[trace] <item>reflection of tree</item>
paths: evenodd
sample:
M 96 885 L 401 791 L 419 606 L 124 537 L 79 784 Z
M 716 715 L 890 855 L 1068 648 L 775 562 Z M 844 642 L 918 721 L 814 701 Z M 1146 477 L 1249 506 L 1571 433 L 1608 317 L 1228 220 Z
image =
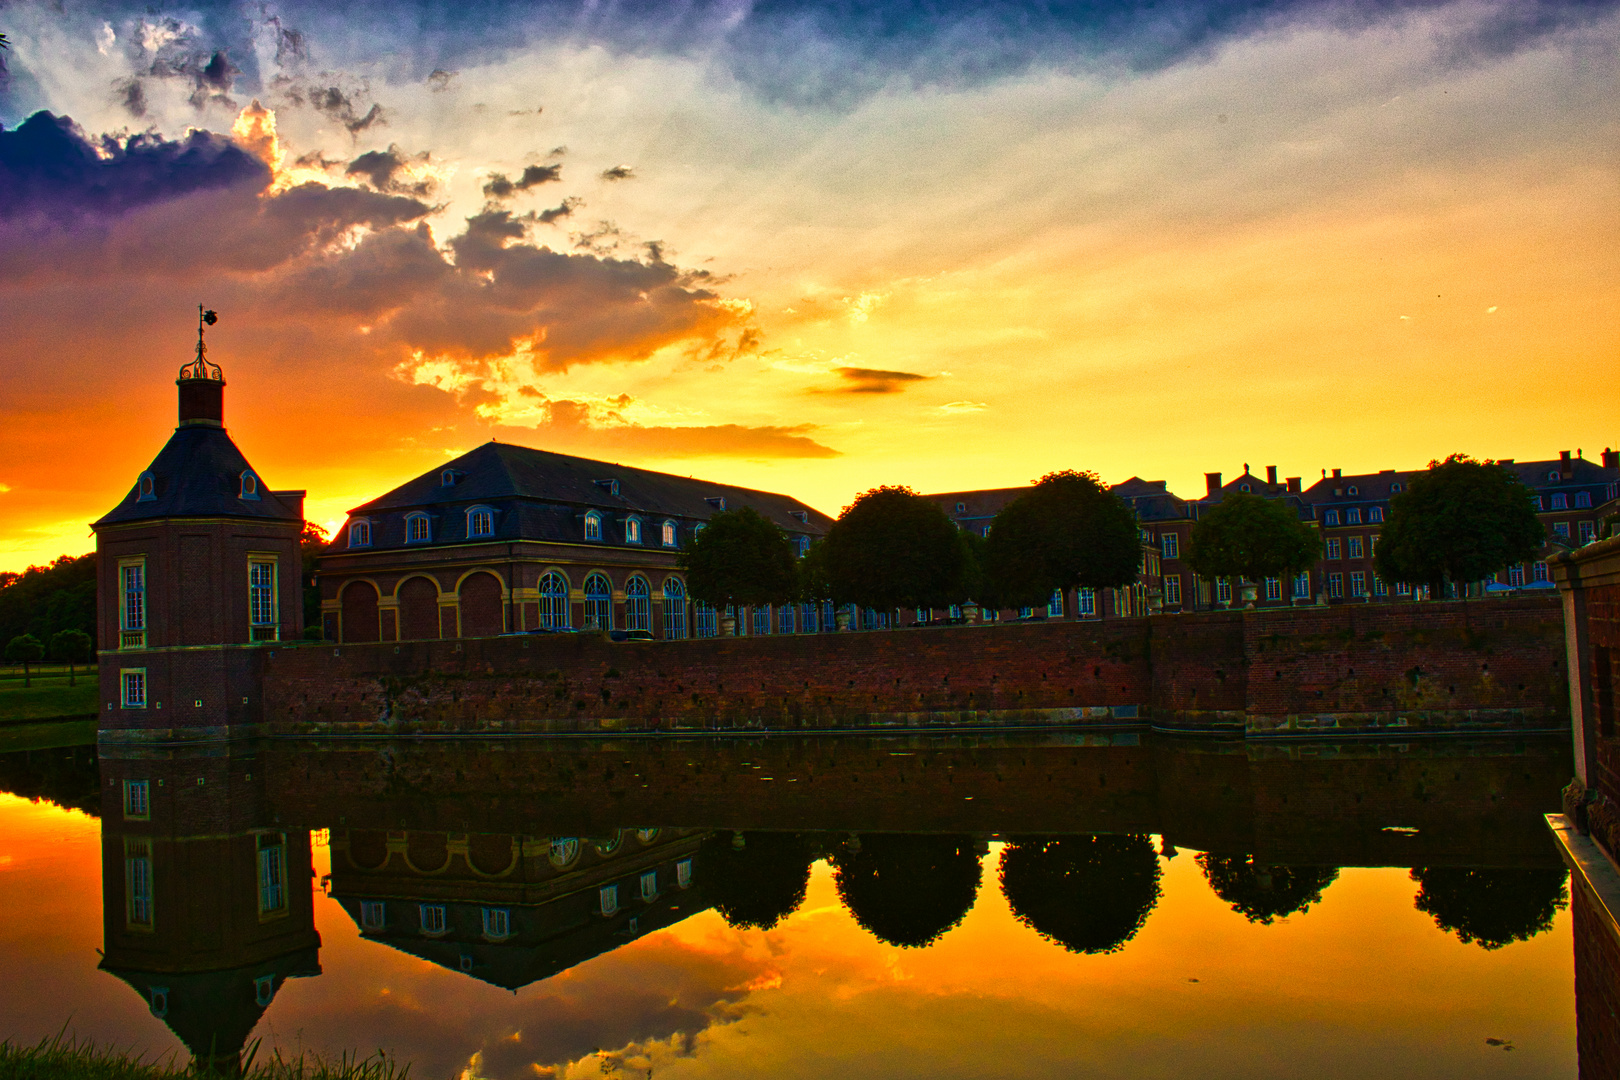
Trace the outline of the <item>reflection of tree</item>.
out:
M 699 852 L 696 879 L 729 926 L 738 929 L 770 929 L 804 903 L 812 858 L 807 844 L 797 834 L 753 832 L 743 835 L 740 848 L 731 833 L 716 833 L 705 840 Z
M 1338 867 L 1255 865 L 1252 856 L 1227 856 L 1200 854 L 1197 861 L 1213 891 L 1251 922 L 1270 924 L 1277 918 L 1307 911 L 1311 904 L 1320 902 L 1323 890 L 1338 878 Z
M 1018 838 L 1003 850 L 1000 868 L 1001 887 L 1018 919 L 1045 937 L 1076 953 L 1109 953 L 1121 949 L 1141 927 L 1160 896 L 1158 858 L 1148 837 L 1139 835 L 1100 835 L 1092 836 Z
M 982 873 L 970 837 L 873 834 L 861 836 L 859 850 L 842 852 L 834 858 L 837 893 L 858 923 L 881 940 L 902 947 L 926 947 L 960 922 L 974 904 Z
M 1489 951 L 1513 942 L 1526 940 L 1550 928 L 1554 914 L 1567 905 L 1565 869 L 1506 869 L 1414 868 L 1409 876 L 1421 885 L 1414 906 L 1434 917 L 1441 930 L 1454 931 L 1464 943 L 1476 943 Z

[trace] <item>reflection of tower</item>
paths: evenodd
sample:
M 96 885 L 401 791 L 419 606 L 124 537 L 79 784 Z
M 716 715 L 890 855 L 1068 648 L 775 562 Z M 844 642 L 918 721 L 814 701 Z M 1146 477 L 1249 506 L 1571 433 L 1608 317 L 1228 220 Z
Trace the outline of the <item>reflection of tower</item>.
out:
M 678 922 L 708 907 L 694 881 L 693 862 L 702 836 L 681 830 L 641 829 L 594 839 L 427 831 L 381 832 L 353 830 L 333 833 L 331 892 L 360 928 L 363 936 L 512 991 L 612 950 L 642 935 Z
M 263 809 L 262 780 L 254 781 L 255 758 L 235 756 L 116 757 L 103 754 L 102 765 L 104 969 L 129 983 L 203 1064 L 234 1070 L 248 1036 L 286 978 L 320 974 L 310 881 L 312 870 L 308 833 L 279 829 Z
M 179 426 L 119 505 L 94 524 L 99 558 L 98 611 L 103 734 L 136 730 L 157 733 L 222 736 L 257 719 L 258 690 L 253 674 L 255 651 L 241 646 L 300 638 L 302 629 L 300 532 L 304 491 L 268 491 L 223 427 L 223 372 L 206 359 L 200 320 L 196 359 L 179 370 Z

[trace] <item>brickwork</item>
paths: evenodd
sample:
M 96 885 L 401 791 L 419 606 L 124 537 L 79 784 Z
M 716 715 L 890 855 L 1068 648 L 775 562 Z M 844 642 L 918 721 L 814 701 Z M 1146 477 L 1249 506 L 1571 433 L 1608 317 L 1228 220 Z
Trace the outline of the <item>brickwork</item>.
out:
M 1579 1080 L 1609 1080 L 1620 1075 L 1620 939 L 1615 936 L 1613 921 L 1606 917 L 1577 874 L 1572 876 L 1571 908 L 1575 950 L 1576 1015 Z

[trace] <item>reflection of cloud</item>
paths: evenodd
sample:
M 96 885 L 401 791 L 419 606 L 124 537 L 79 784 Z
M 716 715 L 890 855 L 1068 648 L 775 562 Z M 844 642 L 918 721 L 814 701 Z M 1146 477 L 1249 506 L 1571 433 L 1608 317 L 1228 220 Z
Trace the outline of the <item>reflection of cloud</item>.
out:
M 815 391 L 819 393 L 881 394 L 900 393 L 909 383 L 926 380 L 932 377 L 909 372 L 853 367 L 840 367 L 835 369 L 836 373 L 845 380 L 847 385 Z

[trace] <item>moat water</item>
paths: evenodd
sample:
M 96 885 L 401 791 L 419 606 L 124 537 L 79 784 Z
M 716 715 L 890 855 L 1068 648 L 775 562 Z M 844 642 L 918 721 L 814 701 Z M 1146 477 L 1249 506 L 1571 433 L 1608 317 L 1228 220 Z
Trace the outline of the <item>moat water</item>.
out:
M 106 753 L 83 747 L 0 754 L 0 1037 L 30 1044 L 62 1031 L 184 1063 L 193 1052 L 389 1052 L 426 1080 L 457 1077 L 1574 1077 L 1575 1005 L 1566 876 L 1543 823 L 1569 773 L 1566 741 L 1501 739 L 1272 744 L 1194 742 L 1123 732 L 1080 736 L 269 744 L 210 754 Z

